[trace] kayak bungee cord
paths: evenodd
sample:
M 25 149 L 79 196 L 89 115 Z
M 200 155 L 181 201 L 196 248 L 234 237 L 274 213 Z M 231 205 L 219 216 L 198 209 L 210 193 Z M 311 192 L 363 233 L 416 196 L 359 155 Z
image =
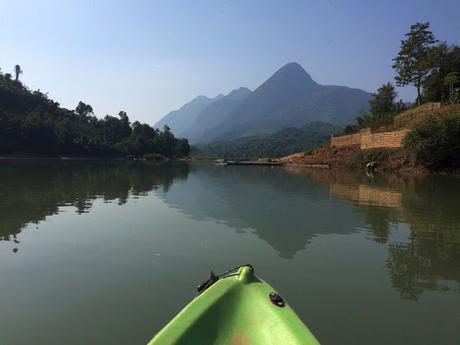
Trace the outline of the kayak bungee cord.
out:
M 204 291 L 212 285 L 217 281 L 222 278 L 226 278 L 232 276 L 238 275 L 238 272 L 240 268 L 245 267 L 249 267 L 254 273 L 254 267 L 250 264 L 243 264 L 226 271 L 222 273 L 216 275 L 213 271 L 210 272 L 210 276 L 209 279 L 202 283 L 197 287 L 197 290 L 199 294 Z

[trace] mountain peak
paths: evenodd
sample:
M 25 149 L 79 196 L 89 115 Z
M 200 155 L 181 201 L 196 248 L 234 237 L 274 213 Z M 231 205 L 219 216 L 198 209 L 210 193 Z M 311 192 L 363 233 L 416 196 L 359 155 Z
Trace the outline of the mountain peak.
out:
M 251 90 L 245 87 L 241 87 L 231 91 L 226 97 L 234 99 L 235 98 L 241 98 L 246 96 L 251 93 Z
M 254 91 L 255 98 L 262 94 L 268 99 L 274 98 L 279 98 L 280 94 L 283 99 L 293 99 L 302 95 L 319 86 L 303 68 L 301 65 L 295 62 L 292 62 L 285 65 L 278 70 L 268 79 Z
M 210 98 L 206 96 L 202 95 L 198 95 L 200 96 L 197 96 L 189 102 L 187 103 L 190 103 L 194 101 L 206 100 L 210 100 Z
M 190 126 L 193 122 L 198 114 L 208 105 L 212 103 L 214 100 L 219 99 L 219 95 L 214 99 L 201 95 L 200 95 L 185 104 L 180 108 L 176 110 L 172 111 L 159 120 L 154 126 L 156 128 L 162 128 L 166 124 L 169 126 L 175 135 L 180 135 L 180 133 Z
M 311 77 L 299 63 L 295 62 L 291 62 L 286 64 L 277 71 L 273 76 L 281 75 L 286 77 L 289 78 L 293 76 L 296 76 L 297 78 L 302 77 L 309 80 L 313 82 L 313 81 Z
M 227 140 L 262 133 L 268 133 L 284 127 L 299 127 L 311 121 L 321 121 L 336 124 L 343 124 L 352 121 L 356 115 L 357 109 L 368 107 L 369 94 L 361 90 L 335 86 L 324 86 L 316 83 L 306 71 L 298 63 L 292 62 L 283 66 L 249 95 L 217 126 L 205 136 L 203 141 Z
M 287 63 L 282 67 L 279 69 L 295 69 L 304 71 L 303 67 L 298 63 L 296 62 L 290 62 L 288 63 Z
M 316 83 L 300 64 L 295 62 L 290 62 L 280 68 L 268 79 L 253 91 L 243 88 L 233 90 L 220 101 L 210 100 L 197 112 L 195 107 L 192 114 L 181 114 L 180 119 L 186 117 L 188 126 L 184 125 L 185 120 L 180 123 L 182 129 L 179 133 L 189 138 L 191 142 L 202 143 L 217 140 L 225 140 L 262 133 L 269 133 L 284 127 L 300 127 L 311 121 L 322 121 L 340 125 L 353 121 L 359 108 L 367 109 L 370 95 L 362 90 L 336 86 L 326 86 Z

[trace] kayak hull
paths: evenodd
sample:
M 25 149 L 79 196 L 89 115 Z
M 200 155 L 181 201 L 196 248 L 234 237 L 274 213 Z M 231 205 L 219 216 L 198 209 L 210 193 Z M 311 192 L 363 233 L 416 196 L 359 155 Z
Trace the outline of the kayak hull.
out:
M 300 345 L 318 345 L 318 341 L 284 300 L 273 300 L 272 296 L 278 296 L 277 292 L 268 284 L 254 275 L 252 267 L 248 266 L 243 266 L 233 275 L 218 280 L 193 300 L 150 341 L 147 345 L 164 345 L 168 344 L 187 345 L 199 344 L 230 345 L 269 345 L 273 344 Z

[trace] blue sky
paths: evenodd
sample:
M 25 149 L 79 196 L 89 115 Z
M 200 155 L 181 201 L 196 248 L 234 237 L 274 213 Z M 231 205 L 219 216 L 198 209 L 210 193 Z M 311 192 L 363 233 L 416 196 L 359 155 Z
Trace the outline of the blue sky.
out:
M 0 0 L 0 28 L 1 36 L 0 67 L 3 72 L 12 72 L 14 64 L 20 64 L 25 72 L 21 78 L 31 89 L 40 89 L 64 106 L 72 108 L 81 100 L 92 105 L 97 115 L 117 114 L 119 110 L 126 110 L 131 119 L 154 123 L 162 116 L 198 95 L 215 96 L 241 86 L 255 88 L 285 63 L 293 61 L 299 62 L 315 80 L 323 84 L 345 85 L 373 91 L 384 82 L 393 81 L 392 58 L 396 55 L 401 40 L 412 24 L 418 21 L 430 21 L 432 30 L 439 39 L 460 45 L 460 0 L 434 1 L 369 1 L 295 0 L 239 1 L 197 0 L 133 1 Z M 412 101 L 415 91 L 409 87 L 399 91 L 403 99 Z

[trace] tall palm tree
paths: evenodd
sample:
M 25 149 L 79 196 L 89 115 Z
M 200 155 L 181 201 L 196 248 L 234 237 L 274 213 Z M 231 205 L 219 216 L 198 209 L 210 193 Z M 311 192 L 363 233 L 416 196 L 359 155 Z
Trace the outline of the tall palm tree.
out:
M 18 81 L 19 79 L 19 75 L 23 73 L 23 71 L 21 69 L 20 65 L 15 65 L 15 81 Z

